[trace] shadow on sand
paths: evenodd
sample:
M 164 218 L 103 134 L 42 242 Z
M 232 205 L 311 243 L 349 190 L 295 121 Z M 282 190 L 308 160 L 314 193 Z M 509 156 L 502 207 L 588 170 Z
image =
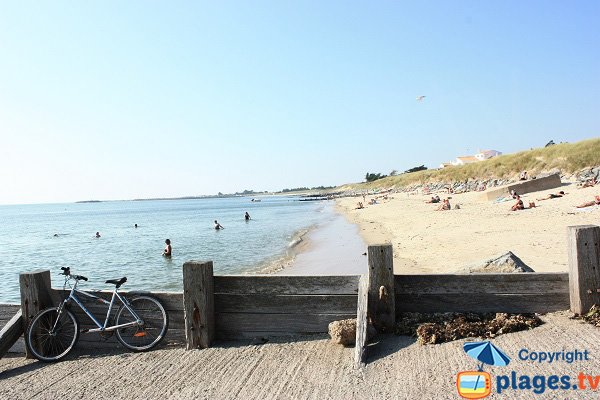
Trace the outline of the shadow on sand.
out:
M 367 347 L 367 364 L 386 357 L 395 353 L 402 349 L 407 347 L 417 342 L 416 338 L 408 336 L 400 336 L 392 334 L 383 335 L 381 334 L 376 337 L 374 342 L 370 343 Z

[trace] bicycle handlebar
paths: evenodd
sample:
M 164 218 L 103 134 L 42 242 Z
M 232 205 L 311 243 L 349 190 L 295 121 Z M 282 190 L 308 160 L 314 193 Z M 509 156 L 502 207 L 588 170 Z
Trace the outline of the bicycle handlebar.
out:
M 70 277 L 74 278 L 72 279 L 88 281 L 88 278 L 80 275 L 71 275 L 70 272 L 70 267 L 61 267 L 61 270 L 64 272 L 61 274 Z

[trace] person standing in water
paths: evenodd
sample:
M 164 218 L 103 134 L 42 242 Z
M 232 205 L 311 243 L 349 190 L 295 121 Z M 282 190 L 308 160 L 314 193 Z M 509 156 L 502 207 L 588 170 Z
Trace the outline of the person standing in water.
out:
M 225 228 L 220 224 L 219 224 L 217 220 L 216 219 L 214 222 L 214 229 L 216 230 L 220 230 Z
M 166 257 L 171 257 L 172 253 L 172 248 L 170 239 L 166 239 L 165 242 L 166 246 L 164 250 L 162 255 Z
M 246 221 L 250 220 L 251 219 L 249 213 L 247 212 L 245 212 L 245 216 L 244 217 Z
M 96 232 L 95 236 L 96 238 L 100 238 L 101 236 L 99 232 Z

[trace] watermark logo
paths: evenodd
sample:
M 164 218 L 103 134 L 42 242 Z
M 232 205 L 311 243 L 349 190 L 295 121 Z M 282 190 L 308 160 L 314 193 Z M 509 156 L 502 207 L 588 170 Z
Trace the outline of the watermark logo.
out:
M 458 373 L 457 380 L 457 388 L 460 396 L 467 399 L 479 399 L 487 397 L 491 392 L 491 377 L 488 372 L 480 371 L 464 371 Z
M 460 396 L 467 399 L 481 399 L 490 395 L 491 391 L 491 377 L 489 373 L 483 371 L 483 365 L 486 364 L 496 366 L 505 366 L 509 364 L 510 358 L 500 349 L 487 340 L 480 342 L 468 342 L 464 344 L 463 349 L 470 356 L 479 362 L 479 366 L 477 371 L 463 371 L 458 373 L 457 378 L 457 389 Z
M 508 371 L 504 374 L 499 374 L 494 377 L 495 381 L 493 386 L 491 374 L 482 370 L 485 364 L 493 366 L 507 366 L 511 360 L 503 351 L 488 341 L 468 342 L 464 344 L 464 351 L 471 357 L 478 361 L 478 370 L 459 372 L 456 379 L 457 391 L 460 396 L 467 399 L 482 399 L 489 396 L 494 388 L 498 394 L 510 395 L 511 391 L 529 392 L 537 395 L 544 393 L 548 390 L 589 391 L 600 392 L 600 376 L 580 371 L 576 376 L 564 375 L 537 375 L 519 374 L 514 371 Z M 578 361 L 585 362 L 591 359 L 589 351 L 576 349 L 568 351 L 564 350 L 551 352 L 547 351 L 532 351 L 528 349 L 521 349 L 518 353 L 519 360 L 526 362 L 539 364 L 544 363 L 551 364 L 559 362 L 570 364 Z

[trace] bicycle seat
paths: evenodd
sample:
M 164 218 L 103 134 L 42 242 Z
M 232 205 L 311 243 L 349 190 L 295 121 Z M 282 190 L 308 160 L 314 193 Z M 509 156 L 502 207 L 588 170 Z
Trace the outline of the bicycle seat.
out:
M 109 284 L 113 284 L 117 286 L 115 287 L 118 288 L 127 281 L 127 278 L 125 277 L 121 277 L 123 278 L 111 280 L 107 280 L 105 283 Z

